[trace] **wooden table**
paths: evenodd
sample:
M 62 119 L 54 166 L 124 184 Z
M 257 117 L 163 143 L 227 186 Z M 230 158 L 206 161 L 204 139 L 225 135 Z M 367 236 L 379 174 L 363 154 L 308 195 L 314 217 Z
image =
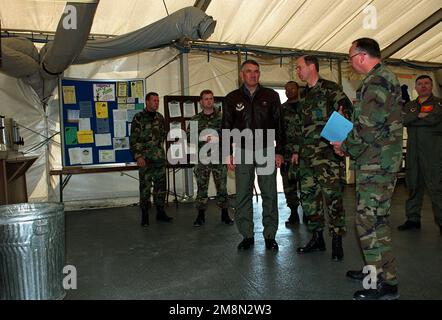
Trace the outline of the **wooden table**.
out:
M 136 170 L 138 171 L 139 167 L 135 164 L 124 164 L 116 166 L 98 167 L 66 167 L 59 169 L 54 169 L 50 170 L 50 175 L 59 175 L 60 202 L 63 202 L 63 191 L 66 186 L 74 174 L 104 173 L 113 172 L 119 172 Z M 178 202 L 176 189 L 175 184 L 175 175 L 179 168 L 171 167 L 167 167 L 167 198 L 166 202 L 168 202 L 168 197 L 171 192 L 175 198 L 175 202 Z M 170 190 L 170 184 L 169 173 L 172 172 L 173 176 L 173 194 Z M 64 174 L 67 177 L 63 177 Z
M 54 169 L 50 170 L 50 175 L 58 175 L 59 177 L 60 202 L 63 202 L 63 191 L 65 187 L 66 187 L 72 176 L 72 175 L 77 174 L 103 173 L 114 172 L 120 172 L 127 171 L 138 170 L 138 166 L 135 164 L 130 164 L 124 165 L 125 164 L 117 166 L 97 167 L 66 167 L 59 169 Z M 63 177 L 64 174 L 67 177 Z
M 9 157 L 10 158 L 0 160 L 0 204 L 3 205 L 20 203 L 24 203 L 28 202 L 28 198 L 26 182 L 26 172 L 38 158 L 37 156 L 27 157 L 23 156 Z

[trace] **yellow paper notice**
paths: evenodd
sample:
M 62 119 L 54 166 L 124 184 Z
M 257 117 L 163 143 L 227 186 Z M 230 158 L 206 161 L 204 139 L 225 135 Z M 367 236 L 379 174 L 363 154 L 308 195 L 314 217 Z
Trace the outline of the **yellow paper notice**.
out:
M 144 99 L 144 95 L 143 82 L 141 81 L 132 81 L 131 84 L 131 96 L 134 98 Z M 141 101 L 143 101 L 142 99 Z
M 128 91 L 128 87 L 126 82 L 118 82 L 117 93 L 118 93 L 118 97 L 127 97 Z
M 65 104 L 76 104 L 76 99 L 75 86 L 63 86 L 63 99 Z
M 92 130 L 87 130 L 89 131 L 78 131 L 77 133 L 78 143 L 81 144 L 85 144 L 94 143 L 93 132 Z
M 106 102 L 97 102 L 95 103 L 96 111 L 96 117 L 99 118 L 104 119 L 108 118 L 108 103 Z

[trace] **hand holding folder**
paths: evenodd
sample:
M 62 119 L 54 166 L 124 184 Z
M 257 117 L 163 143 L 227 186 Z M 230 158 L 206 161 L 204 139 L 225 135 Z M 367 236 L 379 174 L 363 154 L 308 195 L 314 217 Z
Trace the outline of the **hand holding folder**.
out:
M 348 134 L 353 128 L 353 124 L 338 112 L 334 111 L 327 122 L 322 131 L 320 135 L 329 141 L 332 142 L 338 141 L 341 142 L 345 140 Z

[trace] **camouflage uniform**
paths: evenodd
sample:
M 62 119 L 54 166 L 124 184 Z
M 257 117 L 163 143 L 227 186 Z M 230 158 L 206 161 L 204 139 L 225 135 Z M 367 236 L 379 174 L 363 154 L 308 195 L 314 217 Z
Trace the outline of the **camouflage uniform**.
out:
M 438 225 L 442 226 L 442 122 L 442 99 L 432 95 L 421 105 L 417 99 L 406 104 L 403 110 L 403 120 L 408 132 L 406 160 L 407 167 L 406 176 L 407 186 L 410 191 L 410 196 L 406 203 L 406 210 L 407 220 L 415 222 L 420 222 L 423 199 L 426 186 L 430 195 L 435 221 Z M 424 118 L 418 118 L 418 115 L 421 111 L 422 106 L 431 106 L 428 116 Z
M 292 154 L 288 151 L 291 151 L 295 148 L 289 147 L 286 151 L 284 157 L 284 164 L 281 168 L 281 173 L 286 201 L 288 207 L 295 213 L 299 205 L 298 191 L 298 187 L 297 168 L 291 164 L 291 160 Z M 287 145 L 292 145 L 295 141 L 295 128 L 298 124 L 297 120 L 299 109 L 299 102 L 288 102 L 288 101 L 281 105 L 282 107 L 285 123 L 286 137 L 287 141 Z
M 197 182 L 198 190 L 196 200 L 197 210 L 207 210 L 208 194 L 208 190 L 210 174 L 212 172 L 217 192 L 217 205 L 221 208 L 228 208 L 228 200 L 226 184 L 227 184 L 227 167 L 220 162 L 219 160 L 217 165 L 213 163 L 207 164 L 198 163 L 194 168 L 194 172 Z M 211 129 L 215 130 L 220 138 L 221 136 L 221 124 L 222 116 L 220 112 L 215 108 L 213 113 L 209 115 L 205 115 L 203 111 L 192 117 L 192 121 L 198 121 L 198 136 L 204 129 Z M 199 141 L 198 146 L 198 152 L 207 142 L 203 141 Z
M 345 216 L 342 199 L 343 187 L 342 179 L 344 166 L 343 159 L 335 154 L 332 147 L 328 141 L 320 137 L 321 132 L 333 111 L 338 111 L 342 105 L 345 116 L 350 117 L 352 110 L 352 103 L 343 92 L 341 87 L 335 83 L 324 79 L 319 79 L 315 86 L 311 88 L 306 87 L 301 96 L 300 104 L 299 125 L 295 127 L 296 133 L 295 143 L 291 146 L 292 152 L 299 153 L 299 176 L 301 187 L 301 200 L 304 213 L 307 218 L 309 231 L 313 233 L 322 231 L 324 227 L 324 209 L 327 208 L 329 219 L 328 224 L 330 234 L 345 235 Z M 323 205 L 323 196 L 326 200 Z
M 133 119 L 131 127 L 130 140 L 130 148 L 135 160 L 142 157 L 146 160 L 146 167 L 139 168 L 140 194 L 140 206 L 143 208 L 149 208 L 151 204 L 151 188 L 153 182 L 153 192 L 154 204 L 157 206 L 164 206 L 166 193 L 166 159 L 163 144 L 165 140 L 166 136 L 164 117 L 158 112 L 149 112 L 145 110 L 136 114 Z
M 356 226 L 365 260 L 366 265 L 372 265 L 376 267 L 379 279 L 391 285 L 397 285 L 395 259 L 391 250 L 391 240 L 388 219 L 390 212 L 391 200 L 402 158 L 402 138 L 403 132 L 401 114 L 401 89 L 397 78 L 381 64 L 377 64 L 367 75 L 357 93 L 357 101 L 353 118 L 354 127 L 342 145 L 342 150 L 355 159 L 357 211 L 356 220 Z

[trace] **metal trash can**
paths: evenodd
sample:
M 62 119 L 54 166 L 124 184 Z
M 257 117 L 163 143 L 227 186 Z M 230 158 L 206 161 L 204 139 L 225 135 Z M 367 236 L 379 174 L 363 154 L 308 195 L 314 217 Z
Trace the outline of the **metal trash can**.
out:
M 63 287 L 63 268 L 65 264 L 65 236 L 64 205 L 60 203 L 26 203 L 22 204 L 0 206 L 0 300 L 42 300 L 63 299 L 66 293 Z

